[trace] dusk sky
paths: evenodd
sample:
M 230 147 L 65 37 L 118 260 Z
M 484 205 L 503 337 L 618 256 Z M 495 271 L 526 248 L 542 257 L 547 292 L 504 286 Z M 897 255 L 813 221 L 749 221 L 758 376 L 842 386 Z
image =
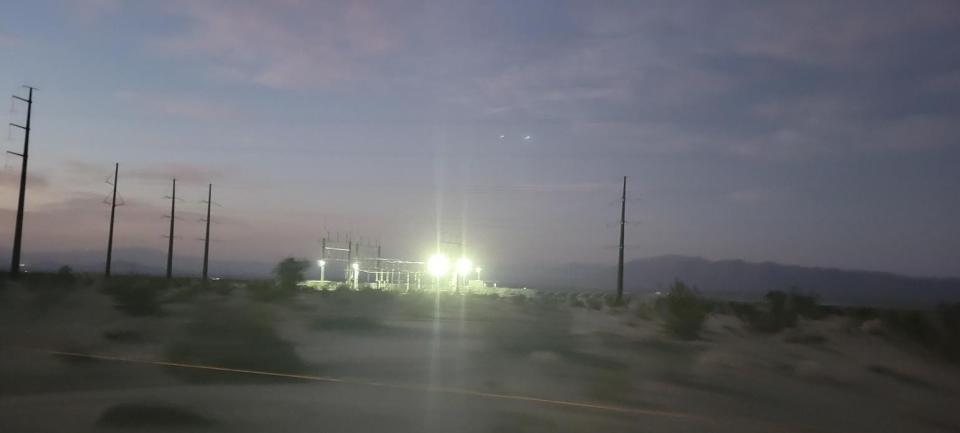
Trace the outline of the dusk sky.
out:
M 574 262 L 615 264 L 621 176 L 629 176 L 627 259 L 672 254 L 898 272 L 916 275 L 960 276 L 960 2 L 954 1 L 423 1 L 224 1 L 12 0 L 0 12 L 0 92 L 26 96 L 20 84 L 36 85 L 24 251 L 27 258 L 50 252 L 105 248 L 110 185 L 103 183 L 118 160 L 123 207 L 118 208 L 117 247 L 164 249 L 170 177 L 178 177 L 181 215 L 177 255 L 200 256 L 202 248 L 200 215 L 208 181 L 214 183 L 214 254 L 220 259 L 274 262 L 286 255 L 315 258 L 326 230 L 382 241 L 385 256 L 421 259 L 432 250 L 438 230 L 463 238 L 474 259 L 492 270 L 502 262 L 546 266 Z M 6 154 L 0 173 L 0 245 L 10 254 L 20 159 Z M 21 151 L 22 133 L 15 129 L 3 133 L 3 150 Z M 24 104 L 3 104 L 5 122 L 24 122 Z

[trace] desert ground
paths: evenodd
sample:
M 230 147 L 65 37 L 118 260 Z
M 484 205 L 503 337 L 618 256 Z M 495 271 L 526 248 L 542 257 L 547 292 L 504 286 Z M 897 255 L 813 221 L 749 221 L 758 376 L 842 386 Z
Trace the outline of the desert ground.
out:
M 638 297 L 621 306 L 581 301 L 583 295 L 516 297 L 363 291 L 302 292 L 279 299 L 260 299 L 241 286 L 223 284 L 217 288 L 177 287 L 166 289 L 147 307 L 104 292 L 101 281 L 6 282 L 0 295 L 0 432 L 148 431 L 275 432 L 299 431 L 390 432 L 953 432 L 960 431 L 960 366 L 929 348 L 881 329 L 882 324 L 852 315 L 831 314 L 815 320 L 800 318 L 796 326 L 777 332 L 756 332 L 728 309 L 713 308 L 697 338 L 685 340 L 666 334 L 662 320 Z

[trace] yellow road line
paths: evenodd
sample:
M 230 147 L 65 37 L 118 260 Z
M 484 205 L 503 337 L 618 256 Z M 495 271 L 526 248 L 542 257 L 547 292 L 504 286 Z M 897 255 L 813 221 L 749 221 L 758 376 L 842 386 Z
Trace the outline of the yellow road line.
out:
M 550 399 L 520 395 L 495 393 L 453 388 L 413 385 L 391 384 L 353 379 L 264 371 L 223 367 L 207 365 L 133 358 L 111 355 L 48 350 L 35 350 L 50 355 L 62 356 L 160 366 L 245 374 L 306 380 L 408 390 L 454 394 L 487 398 L 529 402 L 639 415 L 705 420 L 705 418 L 690 414 L 677 412 L 623 407 L 599 403 Z
M 305 380 L 313 381 L 406 390 L 410 391 L 443 393 L 494 399 L 518 401 L 609 412 L 631 415 L 651 416 L 681 419 L 714 424 L 727 423 L 735 420 L 753 424 L 770 432 L 795 433 L 799 432 L 820 433 L 819 431 L 807 428 L 788 427 L 772 422 L 734 416 L 717 418 L 681 412 L 634 408 L 591 402 L 551 399 L 514 394 L 507 394 L 477 391 L 466 389 L 415 385 L 393 384 L 347 378 L 343 378 L 243 369 L 197 364 L 153 360 L 118 356 L 116 355 L 74 352 L 29 348 L 20 348 L 51 355 L 63 356 L 157 366 L 181 368 Z

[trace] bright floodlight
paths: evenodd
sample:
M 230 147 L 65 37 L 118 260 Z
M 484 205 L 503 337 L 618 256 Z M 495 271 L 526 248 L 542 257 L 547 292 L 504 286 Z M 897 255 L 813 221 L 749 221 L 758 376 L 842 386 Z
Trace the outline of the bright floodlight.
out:
M 326 263 L 325 260 L 321 259 L 319 260 L 317 260 L 317 265 L 320 267 L 324 267 Z
M 359 263 L 355 262 L 351 265 L 351 266 L 354 271 L 360 270 L 359 269 Z
M 432 256 L 428 259 L 427 265 L 427 269 L 429 273 L 437 277 L 445 275 L 448 271 L 450 266 L 449 259 L 444 255 L 439 253 Z
M 465 258 L 460 258 L 457 262 L 456 270 L 458 275 L 467 275 L 473 268 L 473 264 L 469 259 Z

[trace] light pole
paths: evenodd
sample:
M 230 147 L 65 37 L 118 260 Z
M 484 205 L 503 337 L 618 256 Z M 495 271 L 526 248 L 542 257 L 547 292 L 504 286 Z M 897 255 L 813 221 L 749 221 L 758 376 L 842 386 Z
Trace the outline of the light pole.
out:
M 321 274 L 320 273 L 320 278 L 321 282 L 325 282 L 325 267 L 326 263 L 325 260 L 321 259 L 317 261 L 317 263 L 320 268 Z
M 448 272 L 450 263 L 448 258 L 444 254 L 437 253 L 430 257 L 427 262 L 427 271 L 435 277 L 435 290 L 439 293 L 440 285 L 440 278 Z
M 481 273 L 482 269 L 481 267 L 477 267 L 476 266 L 475 271 L 477 275 L 477 280 L 480 281 L 481 279 Z
M 454 278 L 455 278 L 456 289 L 459 294 L 460 288 L 460 283 L 462 279 L 468 278 L 470 272 L 473 267 L 472 263 L 469 259 L 465 257 L 462 257 L 457 261 Z
M 353 273 L 353 289 L 357 290 L 358 288 L 359 267 L 359 263 L 355 262 L 351 265 L 352 271 L 353 269 L 352 275 Z

